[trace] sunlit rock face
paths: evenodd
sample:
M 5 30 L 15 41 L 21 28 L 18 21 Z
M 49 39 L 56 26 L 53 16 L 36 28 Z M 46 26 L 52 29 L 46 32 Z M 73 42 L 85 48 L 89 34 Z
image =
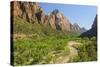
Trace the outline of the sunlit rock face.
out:
M 55 29 L 64 31 L 65 30 L 70 31 L 70 21 L 69 23 L 68 19 L 66 19 L 62 13 L 61 13 L 56 9 L 54 10 L 53 10 L 51 14 L 49 16 L 49 21 L 51 22 L 49 22 L 52 28 L 53 27 Z
M 24 2 L 20 1 L 14 1 L 11 3 L 12 5 L 11 7 L 12 11 L 11 15 L 12 14 L 11 16 L 15 17 L 19 17 L 29 22 L 34 24 L 35 23 L 36 23 L 47 26 L 48 27 L 49 26 L 53 29 L 61 31 L 65 31 L 78 33 L 82 32 L 80 33 L 84 32 L 85 29 L 80 28 L 80 27 L 77 23 L 73 24 L 72 25 L 68 18 L 65 17 L 64 14 L 63 14 L 57 9 L 52 10 L 52 12 L 50 12 L 50 13 L 46 15 L 44 11 L 39 5 L 38 3 L 34 2 L 26 2 L 22 1 Z M 93 27 L 95 26 L 94 24 Z

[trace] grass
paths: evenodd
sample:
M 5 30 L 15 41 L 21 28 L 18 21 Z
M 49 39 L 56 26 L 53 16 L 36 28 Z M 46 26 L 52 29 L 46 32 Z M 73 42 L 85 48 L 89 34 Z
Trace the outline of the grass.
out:
M 67 47 L 67 38 L 70 38 L 64 35 L 59 31 L 58 31 L 51 29 L 48 25 L 48 28 L 44 26 L 42 26 L 39 24 L 35 23 L 33 24 L 28 22 L 24 20 L 19 18 L 15 18 L 14 21 L 14 33 L 16 34 L 20 34 L 18 35 L 22 34 L 29 35 L 34 34 L 30 37 L 21 38 L 16 38 L 12 41 L 15 41 L 13 42 L 14 48 L 14 65 L 23 65 L 36 64 L 40 64 L 53 63 L 56 58 L 61 55 L 67 55 L 69 53 L 69 49 Z
M 71 62 L 80 62 L 93 61 L 97 61 L 97 42 L 96 37 L 89 38 L 85 37 L 86 38 L 82 38 L 78 40 L 78 41 L 82 43 L 82 45 L 77 46 L 78 51 L 78 55 L 73 58 L 75 59 L 71 59 L 70 63 Z
M 79 46 L 77 47 L 79 51 L 78 54 L 78 56 L 73 59 L 72 58 L 70 62 L 83 61 L 95 60 L 97 56 L 96 54 L 97 50 L 96 51 L 97 47 L 96 49 L 97 45 L 96 47 L 96 41 L 95 37 L 90 39 L 88 38 L 84 38 L 78 37 L 78 35 L 70 33 L 66 35 L 64 31 L 63 33 L 60 31 L 54 30 L 49 26 L 46 27 L 46 26 L 41 25 L 37 23 L 38 21 L 37 22 L 33 24 L 34 23 L 30 23 L 22 19 L 17 17 L 18 18 L 14 18 L 14 31 L 13 29 L 14 34 L 20 35 L 23 34 L 27 36 L 23 37 L 17 37 L 13 39 L 13 47 L 14 51 L 10 53 L 13 53 L 14 60 L 12 61 L 13 65 L 25 65 L 40 64 L 44 64 L 55 63 L 55 60 L 60 56 L 64 56 L 64 57 L 68 55 L 70 52 L 69 48 L 67 47 L 67 43 L 70 41 L 76 41 L 80 42 L 85 45 Z M 91 47 L 91 44 L 90 43 L 94 43 Z M 92 48 L 94 49 L 91 49 L 91 51 L 89 49 Z M 32 35 L 31 37 L 28 35 Z M 91 55 L 89 53 L 91 52 Z M 95 56 L 92 56 L 93 55 Z
M 22 64 L 23 65 L 32 64 L 36 64 L 49 63 L 53 62 L 53 58 L 54 59 L 58 56 L 64 54 L 68 55 L 67 54 L 69 53 L 69 49 L 67 47 L 67 36 L 66 38 L 64 37 L 53 36 L 51 37 L 42 37 L 38 39 L 39 38 L 35 39 L 34 38 L 34 37 L 26 39 L 16 39 L 14 42 L 14 60 L 15 64 L 13 65 L 18 65 Z

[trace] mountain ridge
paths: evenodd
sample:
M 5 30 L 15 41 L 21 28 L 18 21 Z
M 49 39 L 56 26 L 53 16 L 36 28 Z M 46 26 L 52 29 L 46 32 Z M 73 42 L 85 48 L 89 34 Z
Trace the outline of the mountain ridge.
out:
M 93 37 L 93 36 L 97 37 L 97 15 L 96 15 L 93 23 L 91 27 L 91 29 L 87 30 L 89 31 L 84 32 L 79 36 L 84 37 Z
M 13 7 L 11 9 L 13 10 L 12 13 L 13 11 L 12 16 L 15 17 L 19 17 L 26 20 L 27 21 L 34 24 L 35 23 L 37 22 L 38 23 L 42 25 L 48 26 L 48 25 L 52 27 L 50 28 L 61 31 L 66 31 L 70 32 L 79 33 L 79 34 L 85 32 L 86 30 L 81 31 L 81 29 L 79 25 L 77 24 L 75 25 L 70 22 L 68 18 L 67 18 L 61 13 L 60 13 L 58 9 L 54 9 L 50 14 L 46 15 L 43 10 L 39 5 L 38 3 L 34 2 L 26 2 L 16 1 L 12 1 L 11 3 Z

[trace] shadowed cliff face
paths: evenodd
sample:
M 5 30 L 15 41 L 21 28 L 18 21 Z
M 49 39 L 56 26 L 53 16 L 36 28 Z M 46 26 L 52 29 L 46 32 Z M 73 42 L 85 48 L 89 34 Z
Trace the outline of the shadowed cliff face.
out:
M 47 26 L 49 25 L 52 29 L 63 31 L 76 32 L 80 33 L 81 29 L 82 30 L 78 24 L 74 24 L 72 25 L 70 21 L 69 22 L 68 18 L 66 18 L 63 14 L 59 12 L 60 11 L 56 9 L 51 12 L 50 14 L 46 15 L 45 14 L 43 10 L 39 5 L 39 4 L 35 2 L 31 2 L 17 1 L 12 1 L 11 4 L 11 8 L 12 12 L 11 10 L 12 14 L 11 12 L 12 15 L 10 16 L 15 17 L 19 17 L 29 22 L 34 24 L 35 23 L 36 23 Z M 84 32 L 83 30 L 82 32 Z
M 80 35 L 82 37 L 91 37 L 96 36 L 97 38 L 97 14 L 95 18 L 92 26 L 91 29 L 85 32 Z

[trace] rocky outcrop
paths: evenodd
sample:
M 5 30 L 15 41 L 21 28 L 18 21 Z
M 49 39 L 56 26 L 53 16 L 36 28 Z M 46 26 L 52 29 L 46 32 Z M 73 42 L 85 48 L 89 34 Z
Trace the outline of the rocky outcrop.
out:
M 87 31 L 86 30 L 86 29 L 82 27 L 82 28 L 76 23 L 75 22 L 72 26 L 72 24 L 70 25 L 71 29 L 72 32 L 75 33 L 80 34 Z
M 81 29 L 80 27 L 80 32 L 78 33 L 82 34 L 82 33 L 87 31 L 83 26 Z
M 39 4 L 35 2 L 31 2 L 17 1 L 12 1 L 11 4 L 11 13 L 12 11 L 11 16 L 14 17 L 19 17 L 26 20 L 26 21 L 30 22 L 34 24 L 34 23 L 38 23 L 42 25 L 44 25 L 48 27 L 48 25 L 53 29 L 62 31 L 75 32 L 79 33 L 81 29 L 78 24 L 74 24 L 72 25 L 70 21 L 60 12 L 58 12 L 60 11 L 56 9 L 51 12 L 50 14 L 46 15 L 43 10 L 39 5 Z
M 21 17 L 23 19 L 27 20 L 29 22 L 33 22 L 31 23 L 38 22 L 39 24 L 46 25 L 50 25 L 51 27 L 51 28 L 64 31 L 64 30 L 69 31 L 70 31 L 70 24 L 69 20 L 64 17 L 62 13 L 61 13 L 56 9 L 52 11 L 49 15 L 45 15 L 45 14 L 42 9 L 38 4 L 39 3 L 31 2 L 26 2 L 18 1 L 15 1 L 11 2 L 12 7 L 13 5 L 12 16 L 17 17 Z
M 85 32 L 80 35 L 82 37 L 93 37 L 93 36 L 97 37 L 97 14 L 95 18 L 92 26 L 91 29 Z
M 61 13 L 56 9 L 54 10 L 53 10 L 49 16 L 49 24 L 50 24 L 52 28 L 59 30 L 66 31 L 70 31 L 70 21 L 69 23 L 68 19 L 66 19 L 62 13 Z
M 15 17 L 21 17 L 21 18 L 26 20 L 30 22 L 35 22 L 36 18 L 35 14 L 39 12 L 40 11 L 41 12 L 42 11 L 38 5 L 39 4 L 35 2 L 31 2 L 17 1 L 12 1 L 11 3 L 12 9 L 11 7 L 12 11 L 12 16 Z
M 72 31 L 75 32 L 79 32 L 80 30 L 80 28 L 78 24 L 76 23 L 74 23 L 71 28 Z

